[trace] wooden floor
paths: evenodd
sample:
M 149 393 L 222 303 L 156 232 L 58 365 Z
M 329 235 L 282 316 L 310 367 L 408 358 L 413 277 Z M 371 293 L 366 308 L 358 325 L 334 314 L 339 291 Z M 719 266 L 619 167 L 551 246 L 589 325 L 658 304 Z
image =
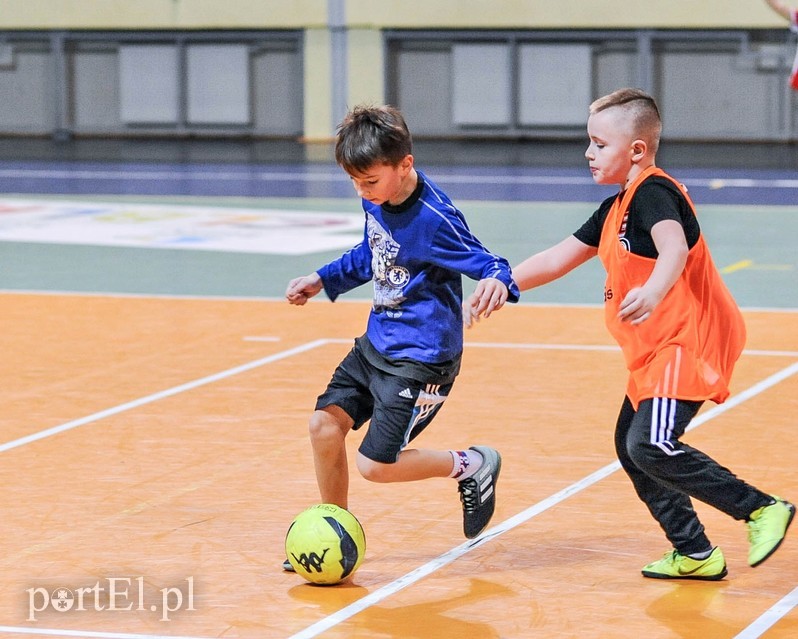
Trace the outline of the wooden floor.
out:
M 376 486 L 353 474 L 350 507 L 365 526 L 368 546 L 366 559 L 350 584 L 318 588 L 280 570 L 285 530 L 295 514 L 318 500 L 306 431 L 307 417 L 333 369 L 365 325 L 366 303 L 316 301 L 301 309 L 279 302 L 2 293 L 0 405 L 3 498 L 0 550 L 0 637 L 167 637 L 480 639 L 537 637 L 683 639 L 747 638 L 794 639 L 798 634 L 798 529 L 793 530 L 778 553 L 756 570 L 747 566 L 746 526 L 701 504 L 696 505 L 713 542 L 725 550 L 730 575 L 720 583 L 677 583 L 642 578 L 639 568 L 668 550 L 668 544 L 615 462 L 611 435 L 626 379 L 620 355 L 604 330 L 599 308 L 511 306 L 468 333 L 463 371 L 444 409 L 417 443 L 435 449 L 491 444 L 504 454 L 493 527 L 478 542 L 464 543 L 457 490 L 452 479 Z M 685 439 L 764 490 L 798 500 L 798 334 L 794 312 L 746 312 L 750 340 L 735 375 L 732 399 L 720 408 L 706 407 Z M 360 436 L 354 433 L 348 447 L 353 457 Z

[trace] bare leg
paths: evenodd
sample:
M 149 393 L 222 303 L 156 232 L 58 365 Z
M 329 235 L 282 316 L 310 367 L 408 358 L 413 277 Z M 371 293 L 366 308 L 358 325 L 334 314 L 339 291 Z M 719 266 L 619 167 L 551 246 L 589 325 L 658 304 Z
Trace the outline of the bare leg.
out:
M 338 406 L 332 405 L 313 413 L 310 420 L 309 430 L 313 453 L 316 476 L 322 502 L 334 504 L 344 508 L 348 508 L 348 496 L 349 478 L 345 439 L 354 424 L 350 416 Z
M 367 480 L 382 483 L 411 481 L 425 479 L 433 477 L 448 477 L 453 471 L 453 460 L 450 452 L 424 449 L 412 449 L 400 452 L 396 462 L 392 464 L 387 464 L 374 461 L 358 453 L 357 460 L 358 469 Z

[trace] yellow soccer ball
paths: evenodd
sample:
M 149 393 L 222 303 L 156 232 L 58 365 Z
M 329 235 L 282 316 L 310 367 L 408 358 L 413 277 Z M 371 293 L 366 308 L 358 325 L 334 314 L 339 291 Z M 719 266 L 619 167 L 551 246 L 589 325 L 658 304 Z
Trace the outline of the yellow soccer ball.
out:
M 285 540 L 285 551 L 289 561 L 297 573 L 311 583 L 323 585 L 332 585 L 343 581 L 352 576 L 362 562 L 366 548 L 365 533 L 357 518 L 347 510 L 332 504 L 319 504 L 309 508 L 301 513 L 294 519 L 287 532 Z

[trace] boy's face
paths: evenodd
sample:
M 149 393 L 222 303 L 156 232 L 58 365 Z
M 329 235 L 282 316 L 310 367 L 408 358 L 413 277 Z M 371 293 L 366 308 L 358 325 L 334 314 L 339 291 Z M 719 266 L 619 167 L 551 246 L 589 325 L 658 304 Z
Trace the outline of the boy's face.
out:
M 413 165 L 413 159 L 412 155 L 407 155 L 395 166 L 388 164 L 374 164 L 362 173 L 354 173 L 349 175 L 358 196 L 380 206 L 385 203 L 394 204 L 401 204 L 413 191 L 415 184 L 407 191 L 410 185 L 405 182 L 412 169 Z
M 629 129 L 629 124 L 625 121 L 623 110 L 616 107 L 611 107 L 589 116 L 587 127 L 590 143 L 585 153 L 594 181 L 598 184 L 607 185 L 616 184 L 625 185 L 628 176 L 633 165 L 633 158 L 639 150 L 637 146 L 638 140 L 634 139 Z

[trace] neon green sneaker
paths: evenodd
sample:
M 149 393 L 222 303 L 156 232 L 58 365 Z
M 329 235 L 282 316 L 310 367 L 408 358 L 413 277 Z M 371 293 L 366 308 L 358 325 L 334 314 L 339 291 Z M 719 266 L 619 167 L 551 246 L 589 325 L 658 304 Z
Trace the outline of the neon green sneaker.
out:
M 699 560 L 680 554 L 676 549 L 665 554 L 662 559 L 648 564 L 642 569 L 642 573 L 645 577 L 663 579 L 688 579 L 713 581 L 723 579 L 727 574 L 726 562 L 720 547 L 715 547 L 707 559 Z
M 748 561 L 750 566 L 755 567 L 762 563 L 778 549 L 795 514 L 795 506 L 773 495 L 774 503 L 760 508 L 752 512 L 747 523 L 749 544 L 750 544 Z

